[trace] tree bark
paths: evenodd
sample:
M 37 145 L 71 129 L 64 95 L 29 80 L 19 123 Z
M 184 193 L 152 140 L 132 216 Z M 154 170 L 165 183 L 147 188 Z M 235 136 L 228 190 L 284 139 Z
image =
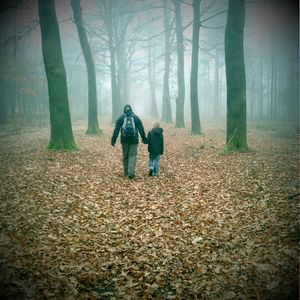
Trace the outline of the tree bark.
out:
M 162 110 L 162 121 L 164 121 L 167 123 L 172 123 L 172 112 L 170 100 L 169 81 L 170 68 L 171 58 L 171 44 L 170 46 L 171 30 L 170 25 L 169 14 L 167 6 L 167 1 L 163 0 L 164 19 L 165 37 L 165 63 L 164 74 L 163 89 Z
M 128 74 L 126 58 L 126 52 L 124 48 L 124 43 L 120 43 L 117 48 L 116 51 L 116 59 L 118 68 L 117 69 L 117 80 L 118 86 L 120 93 L 121 105 L 123 106 L 129 103 L 129 99 L 128 78 Z
M 5 97 L 5 91 L 4 89 L 5 85 L 1 78 L 0 87 L 0 124 L 6 124 L 8 119 L 8 112 L 7 105 L 6 101 L 7 97 Z
M 117 83 L 117 79 L 116 56 L 116 52 L 114 43 L 113 24 L 113 3 L 108 0 L 101 0 L 103 7 L 100 6 L 98 1 L 97 3 L 100 12 L 103 8 L 104 19 L 104 23 L 107 31 L 108 37 L 108 45 L 110 56 L 111 81 L 112 103 L 112 122 L 114 123 L 122 112 L 121 101 L 120 91 L 119 87 Z
M 277 120 L 278 114 L 278 105 L 277 100 L 278 96 L 277 89 L 277 56 L 275 52 L 274 47 L 275 43 L 273 43 L 273 47 L 271 47 L 271 81 L 270 86 L 271 92 L 270 90 L 271 100 L 270 106 L 271 114 L 271 120 Z
M 175 127 L 180 128 L 185 128 L 184 115 L 185 90 L 184 67 L 184 49 L 183 34 L 183 30 L 181 14 L 181 0 L 173 0 L 175 7 L 175 12 L 176 32 L 177 54 L 177 75 L 178 91 L 178 95 L 176 101 L 176 116 Z
M 259 79 L 260 81 L 259 90 L 260 88 L 259 95 L 259 100 L 257 112 L 257 117 L 260 121 L 263 117 L 263 44 L 261 41 L 260 52 L 260 75 Z
M 95 67 L 91 49 L 88 40 L 85 28 L 83 24 L 82 15 L 82 9 L 80 5 L 80 0 L 71 0 L 71 5 L 73 10 L 73 14 L 78 34 L 86 65 L 87 70 L 88 84 L 88 128 L 85 134 L 99 134 L 100 131 L 98 122 L 97 101 L 97 95 L 96 78 Z
M 192 47 L 191 71 L 190 82 L 190 91 L 191 113 L 191 133 L 195 135 L 201 134 L 201 130 L 199 110 L 198 95 L 198 64 L 199 42 L 200 20 L 200 4 L 201 0 L 193 0 L 193 24 Z
M 50 113 L 51 137 L 48 145 L 48 149 L 63 150 L 78 150 L 73 137 L 67 89 L 66 73 L 63 61 L 57 18 L 55 10 L 55 0 L 39 0 L 38 5 L 41 31 L 42 47 L 43 58 L 44 62 L 48 85 Z
M 154 48 L 150 43 L 149 41 L 148 48 L 148 76 L 150 91 L 150 116 L 157 119 L 160 117 L 159 116 L 156 98 L 156 88 L 155 69 L 155 60 L 153 60 L 153 55 Z
M 244 35 L 245 13 L 245 0 L 229 0 L 228 12 L 225 33 L 225 62 L 226 70 L 227 92 L 227 126 L 226 147 L 226 151 L 230 152 L 235 151 L 242 151 L 248 149 L 246 131 L 246 85 L 245 68 L 243 42 Z
M 220 104 L 221 106 L 219 92 L 220 88 L 219 84 L 220 80 L 220 54 L 218 48 L 216 48 L 215 65 L 215 80 L 214 93 L 215 97 L 214 108 L 214 117 L 215 119 L 219 119 L 221 116 L 221 109 Z

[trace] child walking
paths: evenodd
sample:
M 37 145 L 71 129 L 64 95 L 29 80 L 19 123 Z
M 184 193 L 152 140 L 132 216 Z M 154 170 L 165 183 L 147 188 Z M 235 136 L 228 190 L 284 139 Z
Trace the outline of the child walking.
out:
M 163 130 L 160 126 L 159 122 L 154 122 L 153 127 L 148 133 L 147 138 L 148 142 L 149 162 L 149 176 L 158 176 L 159 174 L 160 164 L 160 160 L 161 156 L 163 153 L 164 149 L 164 145 Z

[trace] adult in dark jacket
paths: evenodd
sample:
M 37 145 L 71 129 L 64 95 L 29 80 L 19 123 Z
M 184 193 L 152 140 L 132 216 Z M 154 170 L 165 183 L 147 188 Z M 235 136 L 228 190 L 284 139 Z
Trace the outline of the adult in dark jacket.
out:
M 163 153 L 164 149 L 164 145 L 163 130 L 160 126 L 158 122 L 155 122 L 153 127 L 151 131 L 148 132 L 147 138 L 148 142 L 149 162 L 149 175 L 152 176 L 158 176 L 159 174 L 160 164 L 160 160 L 161 156 Z
M 137 157 L 137 151 L 139 140 L 138 133 L 140 134 L 143 143 L 147 145 L 147 140 L 142 122 L 138 116 L 133 113 L 131 106 L 127 104 L 124 107 L 123 114 L 117 119 L 114 130 L 111 140 L 111 145 L 115 146 L 120 130 L 121 132 L 121 137 L 120 139 L 122 147 L 123 159 L 124 176 L 128 176 L 130 179 L 134 178 L 135 174 L 136 161 Z M 133 132 L 132 136 L 126 136 L 123 132 L 126 121 L 131 119 L 133 117 Z

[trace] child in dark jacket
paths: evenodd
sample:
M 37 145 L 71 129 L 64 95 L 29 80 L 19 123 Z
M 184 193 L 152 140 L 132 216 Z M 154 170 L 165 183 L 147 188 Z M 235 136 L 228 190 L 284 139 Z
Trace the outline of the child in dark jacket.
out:
M 147 138 L 148 142 L 149 162 L 149 175 L 152 176 L 158 176 L 159 174 L 160 164 L 160 160 L 161 156 L 163 153 L 164 149 L 164 145 L 163 130 L 160 126 L 159 122 L 155 122 L 151 131 L 148 132 Z

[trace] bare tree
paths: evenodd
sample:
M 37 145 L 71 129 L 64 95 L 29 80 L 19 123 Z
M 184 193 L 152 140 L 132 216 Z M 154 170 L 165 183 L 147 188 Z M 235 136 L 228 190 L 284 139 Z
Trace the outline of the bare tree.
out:
M 114 123 L 118 117 L 122 110 L 121 105 L 121 100 L 120 89 L 117 82 L 117 76 L 116 55 L 116 51 L 114 41 L 115 37 L 114 36 L 114 25 L 113 6 L 113 2 L 106 0 L 101 0 L 96 2 L 98 6 L 100 12 L 102 12 L 103 17 L 104 21 L 104 25 L 106 29 L 107 35 L 108 40 L 107 40 L 110 56 L 111 83 L 112 103 L 112 122 Z
M 97 95 L 96 78 L 95 67 L 91 49 L 88 40 L 85 28 L 83 24 L 82 15 L 82 9 L 80 5 L 80 0 L 71 0 L 71 7 L 72 5 L 74 19 L 76 26 L 86 65 L 87 70 L 88 84 L 88 128 L 86 132 L 88 134 L 98 134 L 100 131 L 98 123 L 97 104 Z

